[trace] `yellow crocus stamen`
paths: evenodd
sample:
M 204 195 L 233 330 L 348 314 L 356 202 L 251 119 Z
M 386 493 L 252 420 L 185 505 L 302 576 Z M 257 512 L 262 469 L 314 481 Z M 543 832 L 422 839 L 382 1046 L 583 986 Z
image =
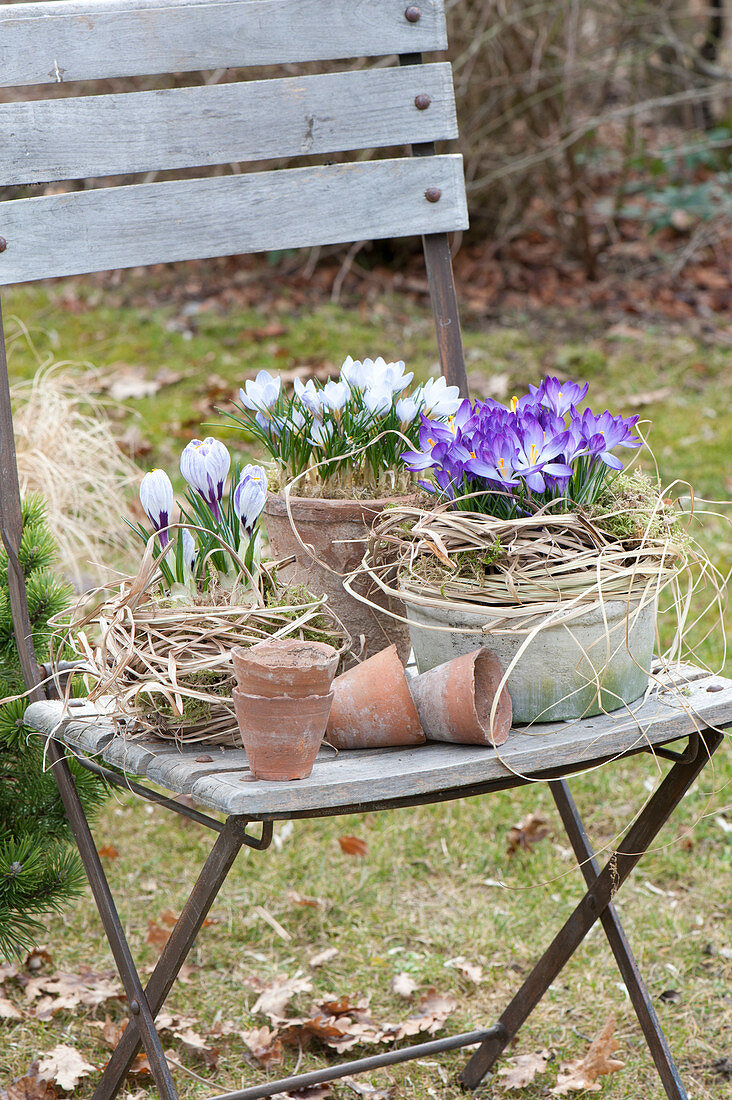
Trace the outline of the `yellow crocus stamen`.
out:
M 455 425 L 454 416 L 450 415 L 448 419 L 449 419 L 449 424 L 452 432 L 455 434 Z
M 428 438 L 428 444 L 430 447 L 434 447 L 436 445 L 434 440 L 432 438 Z
M 512 412 L 516 411 L 518 403 L 518 398 L 515 396 L 513 396 L 510 401 L 510 408 Z

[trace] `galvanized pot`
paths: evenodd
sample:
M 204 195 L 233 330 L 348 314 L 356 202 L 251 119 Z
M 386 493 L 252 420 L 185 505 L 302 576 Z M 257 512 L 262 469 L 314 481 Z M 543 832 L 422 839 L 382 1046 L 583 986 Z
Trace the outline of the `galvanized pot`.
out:
M 514 725 L 578 718 L 615 710 L 640 698 L 647 689 L 655 634 L 656 601 L 647 597 L 628 601 L 616 599 L 578 611 L 572 609 L 555 616 L 531 637 L 508 676 L 508 687 L 512 700 Z M 507 670 L 532 631 L 528 627 L 538 625 L 535 615 L 524 633 L 507 633 L 505 619 L 499 627 L 501 609 L 468 610 L 456 601 L 449 609 L 419 604 L 404 593 L 411 640 L 420 673 L 484 645 L 495 654 Z

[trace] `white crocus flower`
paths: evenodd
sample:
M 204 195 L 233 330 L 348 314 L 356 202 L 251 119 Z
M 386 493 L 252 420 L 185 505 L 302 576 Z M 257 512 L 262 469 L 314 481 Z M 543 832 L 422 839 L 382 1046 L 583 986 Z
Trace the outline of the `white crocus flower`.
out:
M 376 416 L 383 416 L 392 408 L 393 400 L 393 393 L 391 389 L 388 385 L 380 385 L 376 384 L 371 386 L 363 395 L 364 406 L 370 413 Z
M 255 525 L 263 509 L 267 496 L 268 482 L 265 470 L 262 466 L 249 464 L 242 469 L 239 481 L 234 490 L 232 496 L 233 505 L 239 520 L 250 538 Z
M 267 370 L 259 370 L 255 380 L 247 380 L 240 392 L 240 399 L 245 408 L 254 411 L 265 413 L 269 412 L 276 403 L 280 393 L 281 385 L 281 377 L 272 375 Z
M 351 392 L 348 384 L 344 381 L 336 381 L 328 380 L 322 391 L 322 404 L 333 412 L 338 419 L 347 402 Z
M 174 496 L 172 484 L 167 474 L 162 469 L 156 469 L 144 475 L 141 483 L 139 493 L 142 506 L 158 534 L 161 546 L 163 550 L 171 540 L 167 529 L 169 524 L 173 522 Z
M 195 569 L 197 554 L 196 543 L 194 537 L 188 529 L 183 529 L 182 534 L 183 562 L 186 568 L 193 574 Z
M 396 404 L 396 412 L 401 426 L 403 430 L 410 426 L 416 418 L 420 410 L 420 404 L 412 397 L 405 397 L 399 399 Z
M 295 378 L 294 383 L 295 394 L 302 407 L 312 415 L 318 419 L 322 419 L 322 407 L 321 392 L 316 388 L 314 380 L 310 379 L 304 384 L 299 378 Z
M 363 392 L 371 382 L 373 377 L 373 360 L 355 361 L 349 355 L 342 364 L 340 372 L 340 379 L 348 385 L 352 391 Z
M 400 393 L 407 387 L 412 380 L 414 376 L 413 372 L 405 373 L 405 365 L 404 361 L 386 363 L 381 359 L 376 361 L 375 366 L 379 367 L 378 377 L 380 384 L 391 389 L 393 393 Z
M 426 416 L 433 418 L 445 418 L 455 414 L 462 401 L 458 386 L 448 386 L 445 377 L 440 377 L 428 380 L 420 391 L 415 394 L 415 398 L 421 405 L 422 410 Z
M 334 434 L 333 424 L 329 422 L 324 423 L 316 421 L 312 426 L 310 440 L 314 445 L 321 448 L 325 448 L 332 439 Z

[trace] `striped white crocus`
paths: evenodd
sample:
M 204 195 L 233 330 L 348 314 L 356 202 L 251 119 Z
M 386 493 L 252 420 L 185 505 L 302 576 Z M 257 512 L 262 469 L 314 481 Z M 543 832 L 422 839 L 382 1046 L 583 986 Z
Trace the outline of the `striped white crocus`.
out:
M 230 465 L 230 455 L 224 444 L 210 436 L 203 440 L 193 439 L 182 452 L 180 463 L 181 473 L 190 486 L 195 489 L 208 505 L 217 522 L 221 517 L 220 504 L 222 499 L 224 486 Z
M 171 540 L 167 528 L 173 521 L 174 497 L 172 484 L 167 474 L 162 469 L 154 469 L 143 477 L 139 492 L 141 504 L 145 512 L 157 533 L 162 549 L 166 547 Z
M 195 570 L 197 555 L 196 543 L 194 537 L 188 529 L 183 529 L 182 534 L 183 561 L 185 566 L 193 575 Z
M 264 507 L 267 495 L 268 485 L 266 473 L 262 466 L 249 464 L 242 469 L 239 482 L 233 490 L 232 499 L 235 511 L 247 535 L 251 538 L 256 523 Z

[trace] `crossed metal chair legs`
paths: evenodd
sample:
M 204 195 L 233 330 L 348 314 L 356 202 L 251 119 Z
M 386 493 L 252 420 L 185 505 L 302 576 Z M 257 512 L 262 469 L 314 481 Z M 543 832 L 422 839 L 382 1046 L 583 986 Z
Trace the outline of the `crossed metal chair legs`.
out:
M 685 753 L 662 751 L 675 762 L 602 870 L 598 867 L 565 780 L 550 780 L 550 788 L 589 889 L 519 989 L 495 1026 L 378 1055 L 217 1096 L 211 1100 L 253 1100 L 447 1050 L 479 1044 L 459 1077 L 465 1089 L 475 1088 L 488 1073 L 597 920 L 601 921 L 668 1097 L 675 1100 L 687 1098 L 648 993 L 611 901 L 722 741 L 723 733 L 709 729 L 691 735 Z M 130 1020 L 102 1075 L 92 1100 L 110 1100 L 118 1093 L 141 1045 L 145 1051 L 162 1100 L 176 1100 L 177 1094 L 154 1022 L 242 845 L 266 849 L 272 838 L 272 823 L 264 823 L 260 839 L 248 834 L 246 818 L 230 817 L 223 825 L 208 818 L 206 822 L 220 833 L 145 989 L 137 972 L 61 744 L 50 741 L 49 755 L 129 1003 Z

